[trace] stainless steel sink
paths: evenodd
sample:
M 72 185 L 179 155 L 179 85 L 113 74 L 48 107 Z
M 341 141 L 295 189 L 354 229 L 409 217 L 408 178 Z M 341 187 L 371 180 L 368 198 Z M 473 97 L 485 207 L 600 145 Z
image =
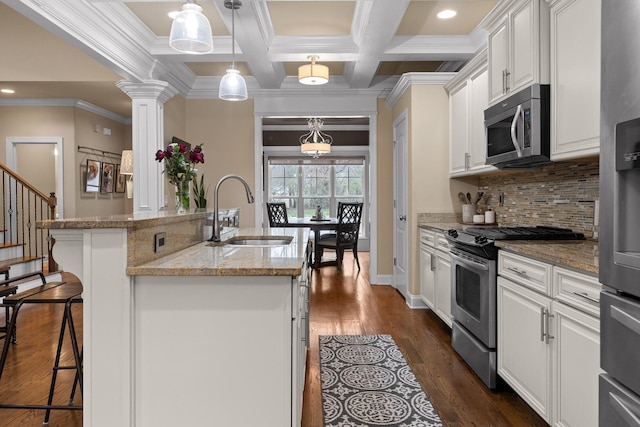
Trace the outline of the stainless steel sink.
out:
M 243 247 L 262 247 L 285 246 L 289 245 L 294 237 L 291 236 L 236 236 L 238 237 L 233 237 L 221 243 L 225 245 Z

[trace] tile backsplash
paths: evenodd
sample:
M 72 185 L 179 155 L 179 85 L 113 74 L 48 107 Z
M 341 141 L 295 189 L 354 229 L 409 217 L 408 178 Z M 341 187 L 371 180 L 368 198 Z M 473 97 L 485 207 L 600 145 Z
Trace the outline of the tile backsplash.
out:
M 478 208 L 482 213 L 489 207 L 496 212 L 497 223 L 501 226 L 532 226 L 543 225 L 570 228 L 578 232 L 583 232 L 588 238 L 593 235 L 594 212 L 595 202 L 599 197 L 599 163 L 597 159 L 589 161 L 556 164 L 537 169 L 479 177 L 479 191 L 485 191 L 485 196 Z M 502 194 L 503 204 L 499 203 Z

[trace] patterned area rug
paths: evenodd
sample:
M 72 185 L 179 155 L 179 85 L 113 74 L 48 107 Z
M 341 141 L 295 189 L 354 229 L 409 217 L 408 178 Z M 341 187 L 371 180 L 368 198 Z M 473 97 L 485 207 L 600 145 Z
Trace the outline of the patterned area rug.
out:
M 336 335 L 332 336 L 320 336 L 320 362 L 324 427 L 364 427 L 385 426 L 408 427 L 436 427 L 444 425 L 391 336 L 387 335 Z

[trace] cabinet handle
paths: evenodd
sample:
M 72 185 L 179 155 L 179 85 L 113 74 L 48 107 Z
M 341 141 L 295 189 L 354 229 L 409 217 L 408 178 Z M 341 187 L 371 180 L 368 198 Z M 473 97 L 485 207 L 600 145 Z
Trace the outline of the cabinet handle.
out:
M 575 292 L 574 290 L 573 294 L 577 296 L 581 297 L 587 300 L 592 302 L 599 303 L 599 299 L 590 296 L 585 292 Z
M 550 329 L 550 322 L 549 318 L 554 317 L 554 315 L 551 315 L 549 311 L 545 307 L 541 307 L 540 311 L 541 317 L 541 340 L 548 344 L 550 339 L 554 339 L 554 337 L 550 335 L 549 331 Z
M 527 274 L 526 270 L 522 270 L 516 267 L 505 267 L 505 269 L 513 272 L 517 274 L 526 276 Z
M 470 168 L 470 155 L 469 153 L 465 153 L 465 170 L 469 170 Z
M 505 94 L 506 92 L 506 69 L 503 69 L 502 72 L 502 76 L 503 92 L 501 93 Z
M 510 88 L 509 83 L 509 77 L 511 73 L 506 69 L 505 70 L 505 92 L 509 92 Z
M 431 271 L 435 271 L 436 267 L 435 266 L 435 258 L 434 254 L 430 254 L 430 269 Z

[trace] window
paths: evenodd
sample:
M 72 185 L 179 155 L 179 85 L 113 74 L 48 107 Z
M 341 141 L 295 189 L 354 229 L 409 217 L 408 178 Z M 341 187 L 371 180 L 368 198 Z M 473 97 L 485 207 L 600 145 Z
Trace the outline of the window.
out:
M 349 158 L 300 159 L 296 158 L 269 158 L 267 176 L 267 197 L 269 201 L 286 203 L 290 217 L 309 217 L 315 215 L 318 205 L 324 215 L 333 217 L 337 215 L 338 202 L 363 202 L 365 207 L 362 220 L 362 233 L 367 216 L 366 211 L 366 162 L 364 157 L 353 157 Z

